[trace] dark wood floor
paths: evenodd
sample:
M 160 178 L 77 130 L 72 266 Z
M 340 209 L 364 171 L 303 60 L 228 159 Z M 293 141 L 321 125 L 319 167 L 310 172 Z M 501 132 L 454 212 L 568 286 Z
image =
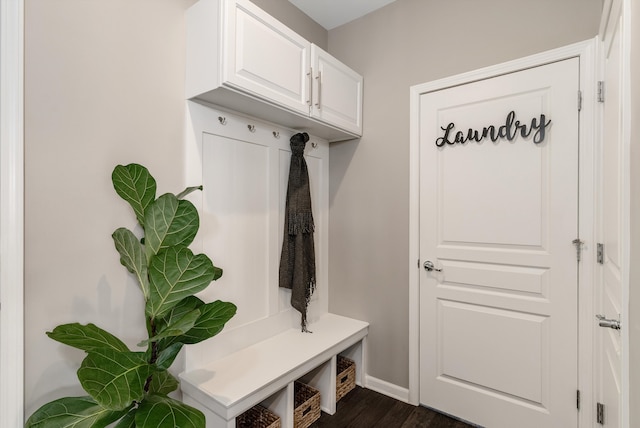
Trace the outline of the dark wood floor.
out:
M 337 403 L 337 412 L 331 416 L 323 412 L 319 420 L 310 427 L 313 428 L 369 428 L 374 427 L 391 428 L 473 428 L 472 426 L 420 406 L 414 406 L 396 400 L 371 390 L 356 387 Z

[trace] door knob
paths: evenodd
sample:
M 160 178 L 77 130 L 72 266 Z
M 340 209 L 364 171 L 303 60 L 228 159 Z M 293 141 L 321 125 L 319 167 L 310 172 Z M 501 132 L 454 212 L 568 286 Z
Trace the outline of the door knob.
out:
M 599 321 L 599 325 L 600 327 L 611 328 L 615 330 L 620 330 L 621 328 L 620 321 L 618 320 L 604 318 L 606 317 L 602 315 L 597 314 L 596 317 Z
M 425 270 L 429 272 L 433 271 L 438 272 L 442 272 L 442 269 L 435 268 L 434 263 L 428 260 L 424 262 L 423 266 Z

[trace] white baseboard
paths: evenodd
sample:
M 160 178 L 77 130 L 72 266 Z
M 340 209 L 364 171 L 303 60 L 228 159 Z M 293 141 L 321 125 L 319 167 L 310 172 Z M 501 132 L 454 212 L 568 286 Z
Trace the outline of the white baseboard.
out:
M 365 378 L 364 387 L 380 393 L 403 402 L 409 403 L 409 389 L 401 387 L 383 380 L 373 377 L 365 373 Z

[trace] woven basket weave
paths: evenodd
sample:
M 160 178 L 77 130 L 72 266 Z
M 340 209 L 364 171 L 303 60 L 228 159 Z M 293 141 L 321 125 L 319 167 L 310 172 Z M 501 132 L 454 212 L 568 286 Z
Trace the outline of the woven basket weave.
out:
M 307 385 L 300 382 L 295 382 L 294 387 L 294 403 L 295 407 L 294 414 L 294 428 L 307 428 L 320 418 L 320 395 L 319 391 Z
M 355 362 L 339 355 L 337 358 L 337 367 L 336 390 L 336 401 L 340 400 L 343 397 L 349 392 L 355 388 Z
M 249 409 L 242 414 L 236 417 L 236 428 L 281 428 L 281 419 L 265 407 L 257 405 Z

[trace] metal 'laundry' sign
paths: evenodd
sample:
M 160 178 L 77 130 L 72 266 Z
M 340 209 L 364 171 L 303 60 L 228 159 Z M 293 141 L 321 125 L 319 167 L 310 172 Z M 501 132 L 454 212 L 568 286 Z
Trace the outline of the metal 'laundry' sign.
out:
M 455 132 L 455 126 L 454 122 L 450 122 L 446 127 L 440 127 L 444 131 L 444 135 L 436 139 L 435 143 L 437 147 L 441 147 L 445 145 L 464 144 L 471 141 L 479 143 L 487 138 L 494 142 L 503 139 L 510 141 L 514 140 L 519 135 L 523 138 L 528 138 L 533 132 L 533 143 L 538 144 L 543 143 L 547 129 L 551 123 L 551 119 L 547 120 L 545 114 L 540 114 L 539 118 L 535 117 L 527 124 L 516 120 L 516 115 L 514 111 L 510 111 L 506 117 L 504 125 L 498 126 L 492 125 L 483 127 L 481 130 L 470 128 L 466 131 L 459 130 Z

